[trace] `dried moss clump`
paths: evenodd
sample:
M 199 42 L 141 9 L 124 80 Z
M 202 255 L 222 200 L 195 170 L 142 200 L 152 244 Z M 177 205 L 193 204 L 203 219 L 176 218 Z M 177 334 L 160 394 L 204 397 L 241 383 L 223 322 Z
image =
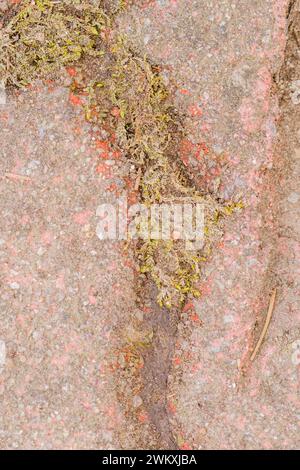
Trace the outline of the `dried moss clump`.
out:
M 233 204 L 223 207 L 211 196 L 197 191 L 193 186 L 179 157 L 178 146 L 183 136 L 182 128 L 171 106 L 169 95 L 158 68 L 150 63 L 146 58 L 142 58 L 128 45 L 123 37 L 108 39 L 103 32 L 112 26 L 115 12 L 105 10 L 103 1 L 82 1 L 22 0 L 16 13 L 0 32 L 0 80 L 6 85 L 21 87 L 31 83 L 34 79 L 47 77 L 61 67 L 91 56 L 96 67 L 91 67 L 93 76 L 85 87 L 88 97 L 86 112 L 87 119 L 101 123 L 102 118 L 110 120 L 110 124 L 116 131 L 118 144 L 123 150 L 139 176 L 140 201 L 146 205 L 177 202 L 184 198 L 192 203 L 201 202 L 205 208 L 205 237 L 203 247 L 199 250 L 188 250 L 183 240 L 148 240 L 137 242 L 136 254 L 139 261 L 141 274 L 150 276 L 157 286 L 159 304 L 168 308 L 180 306 L 188 295 L 199 296 L 198 284 L 201 273 L 201 265 L 209 255 L 213 241 L 220 236 L 220 216 L 232 212 L 237 206 Z M 114 107 L 118 113 L 100 113 L 104 103 L 107 109 Z
M 120 145 L 126 152 L 127 157 L 136 169 L 136 173 L 141 175 L 139 185 L 141 202 L 147 206 L 154 204 L 167 204 L 185 201 L 193 204 L 201 203 L 205 210 L 204 243 L 202 249 L 187 249 L 185 240 L 148 240 L 138 243 L 137 252 L 141 273 L 150 275 L 158 290 L 158 301 L 160 305 L 169 308 L 181 305 L 189 294 L 197 298 L 200 294 L 198 286 L 201 275 L 201 263 L 205 262 L 210 253 L 212 244 L 220 235 L 220 217 L 238 206 L 222 206 L 213 197 L 201 193 L 194 188 L 179 157 L 178 148 L 184 134 L 170 101 L 168 92 L 157 67 L 149 63 L 145 58 L 141 58 L 128 46 L 124 38 L 120 37 L 113 48 L 115 62 L 111 70 L 110 78 L 99 92 L 106 96 L 109 94 L 112 104 L 120 110 L 119 116 L 113 123 Z
M 29 84 L 36 78 L 46 77 L 61 66 L 77 61 L 84 55 L 98 56 L 102 53 L 99 47 L 99 33 L 109 23 L 109 19 L 101 7 L 102 2 L 76 1 L 67 0 L 63 1 L 41 0 L 32 1 L 25 0 L 20 3 L 18 12 L 0 32 L 0 80 L 5 84 L 19 87 Z

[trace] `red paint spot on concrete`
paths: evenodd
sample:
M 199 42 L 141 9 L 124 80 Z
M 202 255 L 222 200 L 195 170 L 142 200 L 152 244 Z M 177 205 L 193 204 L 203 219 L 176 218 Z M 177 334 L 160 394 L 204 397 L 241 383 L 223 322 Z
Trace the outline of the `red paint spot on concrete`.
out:
M 67 67 L 66 70 L 69 75 L 69 76 L 73 77 L 76 76 L 77 73 L 75 68 L 71 67 Z
M 180 365 L 182 361 L 181 358 L 177 357 L 176 356 L 173 360 L 174 364 L 176 365 Z
M 196 104 L 188 106 L 188 110 L 189 114 L 193 117 L 201 117 L 203 114 L 203 112 L 199 105 Z
M 183 88 L 179 90 L 179 93 L 183 95 L 190 95 L 190 94 L 189 90 Z
M 110 178 L 112 176 L 111 169 L 109 166 L 104 163 L 99 163 L 96 168 L 96 172 L 97 174 L 101 174 L 104 178 Z
M 117 118 L 121 117 L 120 116 L 120 109 L 117 107 L 113 107 L 115 108 L 112 108 L 111 112 L 112 116 L 116 117 Z
M 75 106 L 82 106 L 83 104 L 82 99 L 78 96 L 72 93 L 70 93 L 69 97 L 69 101 Z
M 108 141 L 99 140 L 98 139 L 95 143 L 96 148 L 101 150 L 107 152 L 110 150 L 109 143 Z
M 141 423 L 145 423 L 145 422 L 149 421 L 149 418 L 147 413 L 145 412 L 140 412 L 138 415 L 138 419 Z
M 182 450 L 192 450 L 192 448 L 186 443 L 185 443 L 179 448 Z
M 193 311 L 190 315 L 190 320 L 194 322 L 200 322 L 199 316 L 194 312 Z
M 194 309 L 194 304 L 192 302 L 188 302 L 183 308 L 183 312 L 187 312 Z
M 168 403 L 168 407 L 169 411 L 173 414 L 175 414 L 177 410 L 176 407 L 175 403 L 173 401 L 169 401 Z
M 95 291 L 94 288 L 90 288 L 88 297 L 89 299 L 89 303 L 92 305 L 96 305 L 97 301 L 97 299 L 95 295 Z

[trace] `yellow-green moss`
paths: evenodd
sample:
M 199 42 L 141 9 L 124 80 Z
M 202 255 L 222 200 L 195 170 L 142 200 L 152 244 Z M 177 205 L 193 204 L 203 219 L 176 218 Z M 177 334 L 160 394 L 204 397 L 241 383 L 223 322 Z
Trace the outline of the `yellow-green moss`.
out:
M 205 262 L 210 252 L 212 243 L 220 236 L 220 218 L 234 206 L 223 207 L 211 195 L 203 195 L 193 187 L 180 160 L 178 153 L 178 146 L 184 135 L 177 117 L 174 113 L 170 104 L 169 95 L 158 68 L 149 63 L 145 58 L 141 58 L 133 51 L 124 38 L 120 37 L 113 48 L 115 61 L 109 82 L 101 89 L 101 93 L 111 96 L 112 103 L 120 109 L 120 117 L 113 122 L 119 143 L 136 169 L 141 169 L 140 190 L 141 202 L 147 206 L 154 204 L 175 203 L 183 200 L 192 203 L 201 203 L 205 211 L 205 234 L 203 247 L 200 251 L 187 249 L 185 240 L 149 240 L 138 242 L 136 251 L 140 266 L 141 273 L 149 275 L 157 286 L 159 304 L 168 308 L 179 306 L 183 304 L 188 295 L 199 297 L 199 283 L 201 276 L 201 264 Z
M 20 87 L 29 84 L 36 78 L 46 77 L 55 70 L 62 66 L 77 61 L 85 54 L 94 55 L 101 55 L 98 38 L 101 30 L 109 24 L 109 19 L 102 9 L 101 2 L 94 6 L 93 2 L 83 1 L 70 1 L 58 2 L 50 0 L 37 0 L 33 2 L 29 0 L 25 0 L 20 3 L 18 12 L 0 32 L 0 80 L 6 84 Z
M 87 119 L 97 122 L 107 118 L 116 131 L 118 144 L 140 174 L 139 190 L 141 202 L 148 206 L 154 203 L 174 202 L 179 198 L 188 198 L 192 203 L 201 202 L 205 208 L 205 238 L 203 248 L 199 251 L 187 250 L 184 241 L 163 241 L 151 240 L 141 241 L 136 244 L 136 255 L 140 265 L 141 274 L 150 276 L 157 286 L 159 304 L 168 308 L 181 305 L 188 295 L 199 297 L 199 282 L 201 275 L 201 265 L 209 255 L 213 241 L 220 236 L 220 217 L 231 213 L 240 207 L 235 204 L 220 206 L 211 196 L 200 193 L 191 184 L 178 155 L 178 144 L 183 135 L 178 119 L 172 110 L 167 89 L 157 67 L 136 52 L 123 36 L 114 37 L 109 41 L 103 39 L 101 33 L 111 27 L 116 10 L 106 11 L 103 1 L 67 0 L 60 2 L 49 0 L 22 0 L 15 16 L 0 30 L 0 80 L 6 85 L 21 87 L 27 85 L 37 78 L 45 78 L 61 67 L 75 62 L 79 64 L 80 59 L 90 56 L 99 61 L 93 76 L 84 89 L 88 97 L 85 110 Z M 108 111 L 112 106 L 117 107 L 120 113 L 114 118 Z M 122 0 L 118 7 L 124 7 Z M 107 109 L 103 110 L 103 102 Z

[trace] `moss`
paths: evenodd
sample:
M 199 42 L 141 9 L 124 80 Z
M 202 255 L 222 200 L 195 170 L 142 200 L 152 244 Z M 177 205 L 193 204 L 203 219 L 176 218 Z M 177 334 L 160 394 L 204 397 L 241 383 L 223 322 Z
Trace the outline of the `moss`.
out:
M 100 6 L 101 2 L 94 6 L 92 2 L 84 1 L 71 1 L 57 2 L 50 0 L 37 0 L 33 2 L 29 0 L 25 0 L 20 3 L 18 12 L 0 32 L 0 54 L 1 58 L 0 71 L 0 80 L 6 84 L 19 87 L 29 84 L 36 78 L 46 77 L 60 67 L 78 61 L 84 54 L 95 55 L 102 55 L 98 47 L 98 40 L 100 32 L 109 24 L 109 19 Z
M 121 36 L 113 48 L 115 59 L 110 80 L 101 92 L 110 94 L 112 103 L 120 109 L 120 117 L 111 124 L 116 130 L 119 143 L 126 153 L 127 157 L 137 170 L 141 169 L 140 192 L 140 200 L 147 206 L 154 204 L 175 203 L 182 200 L 193 204 L 201 203 L 205 210 L 205 233 L 204 246 L 200 251 L 187 249 L 185 241 L 146 240 L 137 244 L 136 251 L 141 273 L 150 276 L 157 286 L 159 304 L 168 308 L 176 307 L 183 304 L 189 294 L 197 298 L 201 294 L 198 287 L 201 276 L 201 266 L 208 258 L 213 242 L 221 236 L 220 224 L 222 216 L 236 209 L 233 204 L 223 207 L 214 198 L 195 189 L 191 183 L 188 175 L 180 160 L 178 150 L 180 143 L 184 137 L 182 126 L 172 108 L 167 90 L 157 68 L 144 58 L 140 58 Z
M 221 235 L 220 224 L 221 218 L 242 207 L 233 203 L 222 206 L 214 198 L 195 189 L 179 157 L 179 143 L 184 137 L 182 126 L 173 110 L 168 91 L 157 67 L 136 52 L 123 36 L 114 36 L 108 41 L 103 33 L 112 26 L 115 14 L 126 4 L 122 0 L 115 9 L 106 9 L 104 1 L 82 1 L 22 0 L 17 13 L 1 30 L 0 43 L 0 79 L 7 85 L 22 87 L 36 79 L 46 77 L 64 66 L 88 57 L 96 63 L 88 83 L 76 84 L 75 91 L 81 86 L 88 98 L 85 108 L 86 119 L 99 123 L 105 119 L 116 132 L 118 144 L 124 151 L 128 159 L 140 174 L 139 192 L 141 202 L 148 206 L 154 203 L 167 203 L 174 202 L 183 197 L 193 203 L 201 202 L 205 208 L 205 238 L 202 250 L 187 250 L 184 241 L 167 241 L 147 240 L 136 243 L 136 255 L 139 262 L 141 275 L 149 275 L 158 288 L 158 304 L 169 308 L 182 305 L 188 295 L 199 297 L 199 281 L 201 277 L 201 264 L 205 262 L 210 253 L 213 242 Z M 119 110 L 114 117 L 109 111 L 113 106 Z

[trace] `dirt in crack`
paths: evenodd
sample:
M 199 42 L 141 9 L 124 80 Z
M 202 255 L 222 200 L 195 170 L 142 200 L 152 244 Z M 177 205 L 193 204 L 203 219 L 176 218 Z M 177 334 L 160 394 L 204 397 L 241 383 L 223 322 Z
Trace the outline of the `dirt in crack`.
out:
M 155 289 L 151 288 L 149 293 L 150 301 L 152 305 L 152 314 L 145 317 L 145 325 L 153 331 L 153 336 L 152 347 L 144 351 L 144 359 L 145 363 L 142 372 L 142 376 L 144 383 L 144 388 L 142 394 L 144 400 L 149 414 L 149 418 L 159 433 L 161 445 L 165 448 L 176 448 L 169 418 L 169 413 L 167 392 L 168 388 L 168 377 L 171 363 L 174 352 L 175 342 L 177 330 L 177 324 L 179 317 L 179 312 L 173 311 L 171 312 L 166 309 L 161 309 L 157 306 Z
M 119 352 L 118 357 L 118 371 L 116 376 L 119 399 L 127 418 L 132 435 L 138 448 L 159 449 L 176 449 L 177 445 L 173 437 L 168 406 L 168 377 L 175 346 L 178 320 L 180 316 L 179 311 L 171 311 L 159 307 L 157 303 L 157 292 L 151 281 L 146 280 L 138 291 L 137 310 L 134 314 L 130 325 L 123 325 L 121 333 L 126 338 L 126 342 Z M 121 442 L 125 442 L 124 437 L 119 436 Z
M 291 0 L 287 9 L 287 20 L 288 32 L 286 45 L 283 62 L 279 72 L 275 79 L 276 87 L 276 91 L 278 95 L 280 110 L 280 118 L 277 125 L 278 137 L 276 149 L 277 159 L 271 173 L 272 182 L 277 186 L 277 196 L 273 202 L 273 211 L 277 220 L 277 235 L 279 239 L 285 239 L 290 241 L 298 240 L 299 224 L 297 213 L 290 217 L 290 208 L 287 212 L 287 208 L 293 206 L 293 202 L 292 195 L 295 195 L 298 190 L 298 179 L 300 170 L 299 165 L 299 124 L 300 112 L 299 108 L 300 98 L 300 62 L 299 58 L 300 42 L 300 0 Z M 273 259 L 272 270 L 276 275 L 278 285 L 283 287 L 284 284 L 282 275 L 278 275 L 277 271 L 282 269 L 283 259 L 282 252 L 278 252 L 278 240 L 272 244 L 275 246 Z M 295 250 L 291 248 L 291 253 Z

